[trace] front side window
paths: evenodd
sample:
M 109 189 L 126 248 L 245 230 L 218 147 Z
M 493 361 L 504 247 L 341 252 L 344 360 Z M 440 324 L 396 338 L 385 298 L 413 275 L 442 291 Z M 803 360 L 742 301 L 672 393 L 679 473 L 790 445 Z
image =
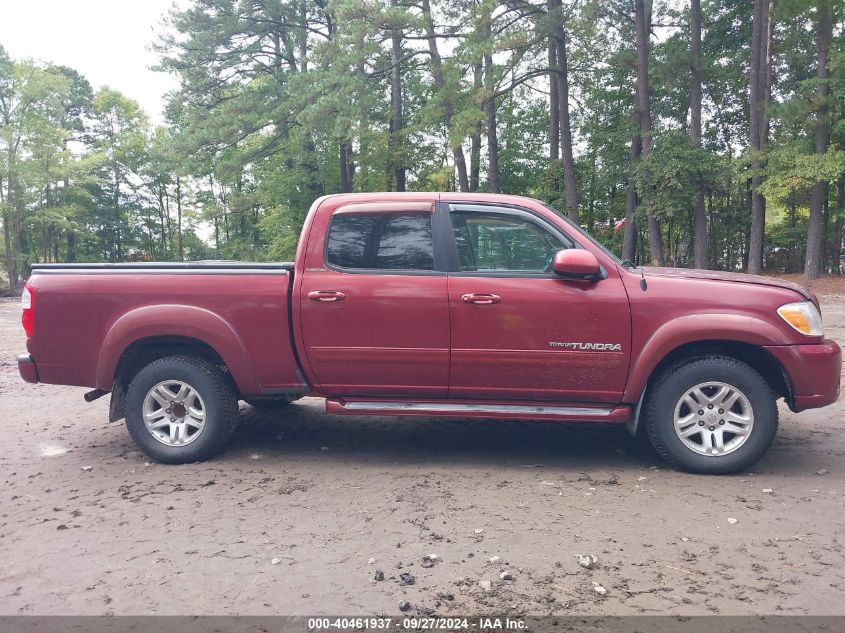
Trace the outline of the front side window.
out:
M 388 270 L 415 270 L 430 271 L 434 269 L 433 246 L 430 214 L 408 214 L 365 213 L 361 214 L 338 214 L 332 217 L 328 238 L 327 253 L 327 263 L 341 268 Z
M 551 272 L 555 253 L 566 246 L 559 238 L 537 223 L 528 218 L 511 214 L 470 211 L 453 211 L 451 215 L 461 271 L 484 272 L 544 273 Z

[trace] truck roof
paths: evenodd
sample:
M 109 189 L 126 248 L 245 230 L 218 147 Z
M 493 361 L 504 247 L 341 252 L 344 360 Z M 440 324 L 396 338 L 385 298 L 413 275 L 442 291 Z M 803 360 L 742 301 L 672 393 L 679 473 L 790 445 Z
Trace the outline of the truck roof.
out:
M 414 200 L 453 201 L 522 204 L 529 202 L 537 204 L 537 200 L 529 197 L 507 194 L 501 194 L 482 192 L 422 192 L 411 191 L 407 192 L 364 192 L 331 194 L 321 197 L 319 201 L 344 199 L 348 198 L 357 202 L 396 200 Z

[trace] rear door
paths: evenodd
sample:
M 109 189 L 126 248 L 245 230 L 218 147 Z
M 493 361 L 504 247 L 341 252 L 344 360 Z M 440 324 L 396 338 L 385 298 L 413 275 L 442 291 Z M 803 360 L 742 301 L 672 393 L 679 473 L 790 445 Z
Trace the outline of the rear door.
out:
M 619 402 L 625 385 L 630 338 L 630 319 L 627 295 L 616 270 L 608 271 L 608 278 L 595 282 L 564 280 L 552 272 L 553 255 L 560 249 L 581 247 L 573 239 L 539 215 L 525 209 L 482 205 L 452 204 L 450 210 L 454 249 L 451 258 L 448 288 L 452 337 L 450 395 L 454 397 L 595 402 L 600 403 Z
M 345 204 L 320 215 L 312 228 L 300 292 L 301 325 L 307 362 L 323 391 L 329 395 L 444 395 L 448 393 L 449 351 L 449 316 L 443 240 L 436 240 L 439 225 L 433 201 L 387 203 L 381 202 Z

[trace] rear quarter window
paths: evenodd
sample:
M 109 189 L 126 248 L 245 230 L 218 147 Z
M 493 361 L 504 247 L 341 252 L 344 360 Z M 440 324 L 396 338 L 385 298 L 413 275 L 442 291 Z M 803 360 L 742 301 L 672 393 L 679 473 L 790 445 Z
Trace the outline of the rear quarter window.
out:
M 430 214 L 388 214 L 384 213 L 364 214 L 337 214 L 332 217 L 328 235 L 326 256 L 327 264 L 341 268 L 383 270 L 415 270 L 430 271 L 434 269 L 433 245 L 431 224 L 432 218 Z

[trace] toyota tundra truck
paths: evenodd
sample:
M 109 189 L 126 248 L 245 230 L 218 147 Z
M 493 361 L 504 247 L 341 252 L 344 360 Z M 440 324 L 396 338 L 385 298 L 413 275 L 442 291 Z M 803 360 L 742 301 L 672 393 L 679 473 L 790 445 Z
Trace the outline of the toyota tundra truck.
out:
M 313 203 L 304 224 L 294 263 L 217 263 L 34 264 L 22 297 L 27 353 L 18 357 L 19 372 L 25 381 L 88 387 L 87 401 L 111 393 L 109 420 L 124 420 L 131 437 L 151 458 L 167 464 L 205 460 L 223 449 L 236 427 L 239 399 L 258 407 L 280 407 L 305 396 L 323 397 L 331 414 L 603 422 L 627 426 L 632 435 L 643 429 L 659 454 L 678 469 L 719 475 L 747 469 L 765 453 L 777 433 L 779 397 L 795 412 L 828 405 L 839 399 L 841 347 L 824 336 L 818 299 L 796 284 L 760 276 L 686 269 L 635 268 L 619 260 L 583 230 L 538 200 L 506 195 L 454 193 L 374 193 L 325 196 Z

